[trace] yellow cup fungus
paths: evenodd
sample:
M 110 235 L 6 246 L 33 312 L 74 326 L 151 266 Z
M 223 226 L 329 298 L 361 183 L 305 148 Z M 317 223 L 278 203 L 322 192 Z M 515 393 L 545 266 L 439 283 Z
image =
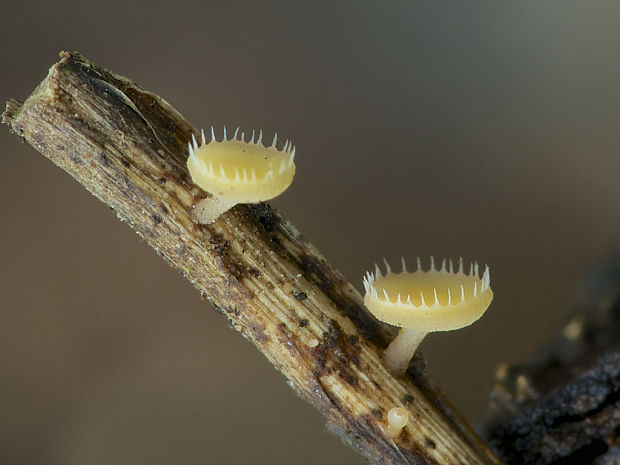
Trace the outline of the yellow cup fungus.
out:
M 406 426 L 409 420 L 409 412 L 405 408 L 399 407 L 392 407 L 388 412 L 387 416 L 388 424 L 387 431 L 389 436 L 393 439 L 397 437 L 401 433 L 402 429 Z
M 194 183 L 213 196 L 199 202 L 195 207 L 195 215 L 202 224 L 212 223 L 223 213 L 238 203 L 256 203 L 274 198 L 288 188 L 295 174 L 295 148 L 288 139 L 281 150 L 276 147 L 277 133 L 271 145 L 265 146 L 262 142 L 262 129 L 255 141 L 255 130 L 247 143 L 245 139 L 245 134 L 237 129 L 231 139 L 227 138 L 225 127 L 222 140 L 218 141 L 211 127 L 211 140 L 207 143 L 204 131 L 201 131 L 201 144 L 199 145 L 194 136 L 189 144 L 189 154 L 187 165 Z
M 443 260 L 441 267 L 438 271 L 431 256 L 430 270 L 422 271 L 419 257 L 417 261 L 417 271 L 408 272 L 403 258 L 402 263 L 402 272 L 393 274 L 387 260 L 385 274 L 375 265 L 375 273 L 368 272 L 363 280 L 366 293 L 364 299 L 364 304 L 375 317 L 384 322 L 402 328 L 397 336 L 383 353 L 384 361 L 389 369 L 396 373 L 404 373 L 419 344 L 428 332 L 455 330 L 469 325 L 479 319 L 485 312 L 492 300 L 493 294 L 490 288 L 490 275 L 488 265 L 480 278 L 478 263 L 471 264 L 469 274 L 464 273 L 462 259 L 459 260 L 459 268 L 455 273 L 452 261 Z

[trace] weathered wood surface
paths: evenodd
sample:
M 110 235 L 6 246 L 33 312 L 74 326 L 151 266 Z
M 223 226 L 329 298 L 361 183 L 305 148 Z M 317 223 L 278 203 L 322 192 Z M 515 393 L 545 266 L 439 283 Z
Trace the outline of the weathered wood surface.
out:
M 496 375 L 496 382 L 491 394 L 491 402 L 494 412 L 486 427 L 490 443 L 507 464 L 557 465 L 568 464 L 620 465 L 620 254 L 585 280 L 587 291 L 576 312 L 553 341 L 549 341 L 531 362 L 512 366 L 501 366 Z
M 206 195 L 192 183 L 186 168 L 187 142 L 196 129 L 163 99 L 131 81 L 95 65 L 78 54 L 61 53 L 61 60 L 50 69 L 49 74 L 23 104 L 10 99 L 2 119 L 15 133 L 64 170 L 109 207 L 172 266 L 176 268 L 229 320 L 231 325 L 254 344 L 285 377 L 292 389 L 326 415 L 329 428 L 373 462 L 385 464 L 427 463 L 432 464 L 495 464 L 499 461 L 426 377 L 423 360 L 418 355 L 405 378 L 394 378 L 381 364 L 380 353 L 393 335 L 365 312 L 361 296 L 284 217 L 267 204 L 237 206 L 209 227 L 195 223 L 191 207 Z M 412 413 L 410 425 L 393 441 L 386 433 L 386 413 L 394 406 L 404 406 Z

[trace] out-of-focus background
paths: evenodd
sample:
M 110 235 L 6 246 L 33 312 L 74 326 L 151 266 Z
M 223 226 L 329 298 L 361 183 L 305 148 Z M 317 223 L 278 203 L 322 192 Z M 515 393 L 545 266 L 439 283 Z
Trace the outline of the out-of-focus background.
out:
M 260 128 L 294 140 L 297 147 L 297 175 L 291 189 L 273 202 L 360 289 L 362 273 L 381 258 L 462 256 L 490 264 L 495 300 L 483 320 L 463 331 L 431 335 L 421 346 L 434 379 L 471 422 L 481 419 L 486 411 L 486 398 L 496 363 L 526 360 L 563 325 L 578 298 L 580 281 L 590 268 L 620 248 L 620 5 L 616 2 L 549 1 L 489 2 L 320 1 L 316 2 L 159 1 L 38 2 L 4 2 L 0 8 L 0 100 L 26 98 L 56 60 L 58 50 L 78 50 L 90 59 L 159 93 L 197 126 Z M 281 377 L 254 348 L 233 331 L 181 276 L 170 268 L 103 204 L 4 127 L 0 131 L 0 185 L 2 212 L 0 235 L 0 464 L 238 464 L 242 463 L 361 464 L 363 460 L 325 431 L 323 417 L 294 396 Z

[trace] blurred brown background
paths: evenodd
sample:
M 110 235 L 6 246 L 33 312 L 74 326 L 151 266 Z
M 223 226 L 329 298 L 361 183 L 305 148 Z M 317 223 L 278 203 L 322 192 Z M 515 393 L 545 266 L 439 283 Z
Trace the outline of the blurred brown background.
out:
M 25 98 L 57 59 L 58 50 L 74 50 L 162 95 L 197 126 L 260 128 L 295 140 L 298 173 L 291 189 L 273 202 L 360 289 L 362 273 L 383 256 L 394 262 L 401 256 L 462 256 L 491 264 L 495 301 L 483 320 L 467 330 L 430 336 L 421 346 L 434 379 L 473 422 L 485 415 L 487 393 L 496 363 L 524 360 L 557 331 L 572 310 L 583 274 L 620 247 L 620 5 L 616 2 L 424 2 L 323 1 L 315 2 L 110 2 L 4 2 L 0 8 L 0 99 Z M 0 186 L 3 200 L 0 239 L 0 464 L 238 464 L 243 463 L 360 464 L 363 460 L 325 431 L 323 418 L 293 394 L 276 371 L 202 300 L 197 292 L 78 184 L 2 127 L 0 134 Z

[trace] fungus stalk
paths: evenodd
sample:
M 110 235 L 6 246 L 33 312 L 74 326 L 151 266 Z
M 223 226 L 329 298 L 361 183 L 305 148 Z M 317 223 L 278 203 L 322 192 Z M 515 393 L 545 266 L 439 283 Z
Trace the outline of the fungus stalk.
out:
M 490 274 L 488 266 L 480 279 L 477 262 L 471 264 L 469 274 L 464 273 L 462 259 L 459 260 L 459 268 L 455 273 L 453 263 L 444 259 L 440 269 L 436 269 L 433 257 L 431 257 L 429 271 L 423 271 L 418 257 L 416 272 L 407 272 L 404 258 L 402 262 L 402 272 L 393 274 L 387 260 L 385 276 L 376 265 L 374 274 L 368 272 L 364 278 L 365 295 L 364 302 L 368 310 L 379 320 L 402 328 L 399 334 L 384 352 L 383 357 L 385 365 L 396 374 L 404 374 L 417 348 L 428 332 L 454 330 L 470 325 L 484 314 L 494 296 L 490 288 Z
M 197 219 L 201 224 L 210 224 L 216 221 L 218 217 L 236 205 L 237 202 L 223 198 L 213 197 L 214 196 L 200 200 L 194 207 L 194 212 Z
M 401 373 L 405 372 L 419 345 L 428 333 L 409 328 L 401 328 L 398 334 L 385 350 L 383 354 L 383 359 L 385 364 L 392 372 Z

